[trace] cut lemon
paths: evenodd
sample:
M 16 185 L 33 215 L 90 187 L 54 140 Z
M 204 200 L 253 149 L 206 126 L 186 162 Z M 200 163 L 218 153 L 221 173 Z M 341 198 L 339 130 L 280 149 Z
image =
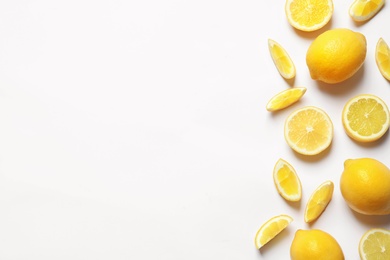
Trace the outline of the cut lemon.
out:
M 272 218 L 263 224 L 257 232 L 255 238 L 255 245 L 257 249 L 259 249 L 271 240 L 288 226 L 293 220 L 293 218 L 287 215 L 280 215 Z
M 284 79 L 291 79 L 295 77 L 296 73 L 295 65 L 288 54 L 285 50 L 280 44 L 275 41 L 271 39 L 268 40 L 268 45 L 271 56 L 274 63 L 278 71 Z
M 333 125 L 329 116 L 321 109 L 313 106 L 307 106 L 309 107 L 304 107 L 295 111 L 289 115 L 285 122 L 284 130 L 284 134 L 287 144 L 295 151 L 304 155 L 316 155 L 328 148 L 332 141 L 333 135 Z
M 306 88 L 302 87 L 296 87 L 298 88 L 293 88 L 285 90 L 277 94 L 269 100 L 269 101 L 266 106 L 266 109 L 271 112 L 280 110 L 285 108 L 293 104 L 298 101 L 305 94 L 306 90 Z
M 359 244 L 359 252 L 361 260 L 386 260 L 390 259 L 390 231 L 385 229 L 375 228 L 367 231 L 362 237 Z
M 274 167 L 273 173 L 273 177 L 276 188 L 279 194 L 285 199 L 289 201 L 299 201 L 302 196 L 302 192 L 301 183 L 295 170 L 288 162 L 280 158 L 276 163 Z
M 361 22 L 366 21 L 370 19 L 376 14 L 378 13 L 383 6 L 385 2 L 385 0 L 355 0 L 351 5 L 349 9 L 349 14 L 354 21 Z
M 304 215 L 304 219 L 306 223 L 309 223 L 317 219 L 323 212 L 329 203 L 331 201 L 334 189 L 334 185 L 332 181 L 327 181 L 323 183 L 312 193 L 306 205 L 306 207 Z
M 285 10 L 288 22 L 294 27 L 299 30 L 306 31 L 312 31 L 317 30 L 321 28 L 327 24 L 331 18 L 333 13 L 333 0 L 286 0 L 285 6 Z
M 354 140 L 362 142 L 371 142 L 377 140 L 385 134 L 388 129 L 390 124 L 389 111 L 387 106 L 383 100 L 376 96 L 368 94 L 361 94 L 349 100 L 344 107 L 342 114 L 342 123 L 347 134 Z
M 377 65 L 382 75 L 388 80 L 390 80 L 390 49 L 386 42 L 381 38 L 378 41 L 376 46 L 375 57 Z

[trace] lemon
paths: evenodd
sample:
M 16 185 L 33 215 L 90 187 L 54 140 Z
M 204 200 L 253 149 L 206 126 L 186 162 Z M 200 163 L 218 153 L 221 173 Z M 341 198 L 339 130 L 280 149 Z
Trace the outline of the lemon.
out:
M 334 185 L 332 181 L 327 181 L 323 183 L 312 193 L 306 205 L 304 216 L 304 218 L 305 222 L 309 223 L 317 219 L 323 212 L 326 208 L 330 201 L 331 201 L 334 189 Z
M 274 217 L 273 217 L 267 221 L 260 227 L 255 236 L 255 245 L 257 249 L 259 249 L 271 240 L 288 226 L 293 220 L 293 218 L 287 215 L 279 215 Z
M 284 129 L 284 134 L 287 144 L 295 151 L 304 155 L 316 155 L 328 148 L 332 141 L 333 137 L 333 125 L 331 119 L 322 109 L 312 106 L 308 106 L 299 109 L 291 113 L 286 119 Z
M 388 167 L 376 159 L 368 158 L 360 158 L 356 159 L 349 159 L 344 162 L 344 172 L 341 174 L 340 185 L 341 192 L 343 197 L 349 206 L 351 208 L 357 212 L 367 215 L 383 215 L 390 214 L 390 171 Z
M 380 38 L 377 43 L 375 53 L 375 57 L 376 63 L 383 77 L 390 81 L 390 49 L 386 42 L 381 38 Z
M 359 243 L 359 252 L 361 260 L 386 260 L 390 259 L 390 231 L 385 229 L 378 228 L 374 228 L 367 231 L 362 237 Z
M 280 44 L 275 41 L 271 39 L 268 40 L 268 45 L 271 56 L 274 63 L 278 71 L 284 79 L 291 79 L 295 77 L 296 73 L 295 65 L 287 52 Z
M 285 6 L 285 10 L 288 22 L 294 27 L 299 30 L 306 31 L 312 31 L 320 29 L 328 23 L 332 16 L 334 7 L 333 6 L 333 0 L 286 0 Z
M 280 110 L 285 108 L 295 103 L 300 100 L 301 97 L 305 94 L 306 90 L 306 88 L 302 87 L 295 87 L 297 88 L 293 88 L 282 91 L 277 94 L 270 99 L 266 106 L 266 109 L 271 112 Z
M 366 39 L 363 34 L 347 29 L 340 28 L 338 29 L 329 30 L 319 35 L 311 44 L 307 51 L 306 57 L 306 61 L 312 79 L 321 81 L 332 84 L 341 82 L 353 76 L 363 64 L 365 60 L 367 48 L 366 47 Z
M 385 2 L 385 0 L 355 0 L 351 5 L 349 9 L 349 14 L 354 21 L 361 22 L 366 21 L 370 19 L 381 10 Z
M 345 259 L 343 252 L 340 246 L 334 237 L 327 233 L 321 230 L 314 229 L 312 230 L 297 230 L 296 232 L 290 248 L 290 254 L 291 260 L 341 260 Z
M 387 131 L 390 125 L 390 117 L 388 108 L 384 101 L 375 95 L 367 94 L 361 94 L 350 99 L 345 105 L 342 114 L 342 123 L 347 134 L 354 140 L 362 142 L 370 142 L 375 141 L 382 137 Z
M 298 201 L 301 199 L 302 193 L 301 183 L 299 178 L 294 168 L 286 161 L 282 159 L 279 159 L 274 166 L 273 175 L 274 182 L 278 192 L 283 198 L 289 201 Z

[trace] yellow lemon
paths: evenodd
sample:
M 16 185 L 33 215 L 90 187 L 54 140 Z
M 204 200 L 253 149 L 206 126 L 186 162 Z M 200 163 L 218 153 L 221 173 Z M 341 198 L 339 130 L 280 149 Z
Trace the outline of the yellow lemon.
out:
M 290 248 L 290 254 L 291 260 L 341 260 L 345 259 L 343 252 L 340 246 L 334 237 L 327 233 L 321 230 L 314 229 L 312 230 L 297 230 L 294 238 Z
M 321 81 L 332 84 L 341 82 L 353 76 L 363 64 L 365 60 L 367 48 L 366 47 L 366 39 L 363 34 L 347 29 L 340 28 L 340 29 L 329 30 L 321 34 L 313 41 L 308 49 L 306 56 L 306 61 L 312 79 Z
M 334 185 L 332 181 L 327 181 L 323 183 L 312 193 L 306 205 L 304 216 L 305 223 L 309 223 L 317 219 L 323 212 L 326 208 L 330 201 L 331 201 L 334 189 Z
M 295 77 L 296 73 L 295 65 L 287 52 L 280 44 L 275 41 L 271 39 L 268 40 L 268 45 L 271 56 L 272 59 L 278 71 L 284 79 L 291 79 Z
M 375 141 L 382 137 L 387 131 L 390 125 L 390 114 L 387 106 L 384 101 L 375 95 L 367 94 L 361 94 L 350 99 L 343 108 L 342 117 L 342 123 L 347 134 L 354 140 L 362 142 L 370 142 Z
M 386 260 L 390 259 L 390 231 L 385 229 L 378 228 L 374 228 L 367 231 L 362 237 L 359 244 L 359 252 L 361 260 Z
M 285 10 L 288 22 L 294 27 L 299 30 L 306 31 L 312 31 L 320 29 L 328 23 L 332 16 L 334 7 L 333 6 L 333 0 L 286 0 L 285 6 Z
M 282 91 L 277 94 L 270 99 L 266 106 L 266 109 L 271 112 L 280 110 L 285 108 L 295 103 L 300 100 L 301 97 L 305 94 L 306 90 L 306 88 L 302 87 L 296 87 L 298 88 L 293 88 Z
M 274 217 L 273 217 L 267 221 L 260 227 L 255 236 L 255 245 L 257 249 L 259 249 L 271 240 L 288 226 L 293 220 L 293 218 L 287 215 L 279 215 Z
M 301 183 L 299 178 L 294 168 L 286 161 L 282 159 L 279 159 L 274 166 L 273 175 L 274 182 L 278 192 L 283 198 L 289 201 L 298 201 L 301 199 L 302 193 Z
M 342 195 L 349 207 L 357 212 L 368 215 L 383 215 L 390 214 L 390 171 L 388 167 L 376 159 L 368 158 L 360 158 L 358 159 L 349 159 L 344 162 L 344 170 L 341 176 L 340 183 L 340 187 Z
M 375 53 L 375 57 L 376 63 L 383 77 L 390 81 L 390 49 L 387 43 L 381 38 L 380 38 L 377 43 Z
M 349 9 L 349 14 L 354 21 L 361 22 L 366 21 L 370 19 L 376 14 L 378 13 L 383 6 L 385 2 L 385 0 L 355 0 L 351 5 Z

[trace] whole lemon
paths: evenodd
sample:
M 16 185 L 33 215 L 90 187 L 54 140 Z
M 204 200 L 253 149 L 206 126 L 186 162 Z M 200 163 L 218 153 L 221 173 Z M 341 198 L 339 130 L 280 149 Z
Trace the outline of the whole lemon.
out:
M 377 160 L 370 158 L 360 158 L 358 159 L 349 159 L 344 162 L 344 170 L 341 176 L 340 185 L 341 192 L 343 197 L 349 206 L 351 208 L 357 212 L 368 215 L 383 215 L 390 214 L 390 169 Z
M 345 259 L 343 252 L 340 246 L 333 236 L 321 230 L 314 229 L 312 230 L 297 230 L 296 232 L 290 248 L 290 254 L 291 260 L 334 260 Z
M 363 64 L 366 56 L 366 39 L 363 34 L 347 29 L 340 28 L 340 29 L 329 30 L 321 34 L 313 41 L 308 49 L 306 56 L 306 62 L 310 72 L 311 78 L 315 80 L 319 80 L 328 83 L 339 83 L 353 76 Z

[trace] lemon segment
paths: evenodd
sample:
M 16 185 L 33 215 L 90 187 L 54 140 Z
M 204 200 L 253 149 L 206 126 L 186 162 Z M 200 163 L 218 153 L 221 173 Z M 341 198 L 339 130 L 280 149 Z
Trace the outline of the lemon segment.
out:
M 296 87 L 298 88 L 293 88 L 285 90 L 277 94 L 269 100 L 269 101 L 266 106 L 266 109 L 271 112 L 280 110 L 285 108 L 295 103 L 300 100 L 301 97 L 305 94 L 306 90 L 306 88 L 302 87 Z
M 287 215 L 279 215 L 270 219 L 262 225 L 255 235 L 255 245 L 257 249 L 259 249 L 271 240 L 288 226 L 293 220 L 293 218 Z
M 388 108 L 384 101 L 375 95 L 367 94 L 363 94 L 352 98 L 346 104 L 343 109 L 342 116 L 342 123 L 347 134 L 353 139 L 360 142 L 369 142 L 376 141 L 384 135 L 388 129 L 390 124 L 390 117 Z
M 386 260 L 390 259 L 390 231 L 385 229 L 378 228 L 374 228 L 367 231 L 362 237 L 359 243 L 359 252 L 361 260 Z
M 340 246 L 334 237 L 327 233 L 321 230 L 317 229 L 310 230 L 297 230 L 296 232 L 290 248 L 290 254 L 291 260 L 345 260 L 344 255 L 342 250 Z
M 268 45 L 271 56 L 274 63 L 278 71 L 284 79 L 291 79 L 295 77 L 296 73 L 295 65 L 294 64 L 292 60 L 286 51 L 280 44 L 275 41 L 271 39 L 268 40 Z
M 377 43 L 376 47 L 375 56 L 376 63 L 379 69 L 381 74 L 388 80 L 390 81 L 390 49 L 386 42 L 381 38 L 380 38 Z
M 302 196 L 302 192 L 301 183 L 299 178 L 294 168 L 286 161 L 280 158 L 276 163 L 274 167 L 273 174 L 274 183 L 278 192 L 282 197 L 288 201 L 299 201 Z
M 366 21 L 370 19 L 381 10 L 385 2 L 385 0 L 355 0 L 351 5 L 349 9 L 349 14 L 354 21 L 361 22 Z
M 326 208 L 330 201 L 331 201 L 334 189 L 334 185 L 332 181 L 327 181 L 323 183 L 313 192 L 306 205 L 304 216 L 305 223 L 309 223 L 317 219 L 323 212 Z
M 333 125 L 330 118 L 322 109 L 312 106 L 308 106 L 297 110 L 290 114 L 285 121 L 284 132 L 285 139 L 288 145 L 295 151 L 304 155 L 316 155 L 328 148 L 332 141 L 333 137 Z
M 314 31 L 319 29 L 326 25 L 332 17 L 334 7 L 333 6 L 333 0 L 286 0 L 285 7 L 285 11 L 288 22 L 295 28 L 302 31 Z

